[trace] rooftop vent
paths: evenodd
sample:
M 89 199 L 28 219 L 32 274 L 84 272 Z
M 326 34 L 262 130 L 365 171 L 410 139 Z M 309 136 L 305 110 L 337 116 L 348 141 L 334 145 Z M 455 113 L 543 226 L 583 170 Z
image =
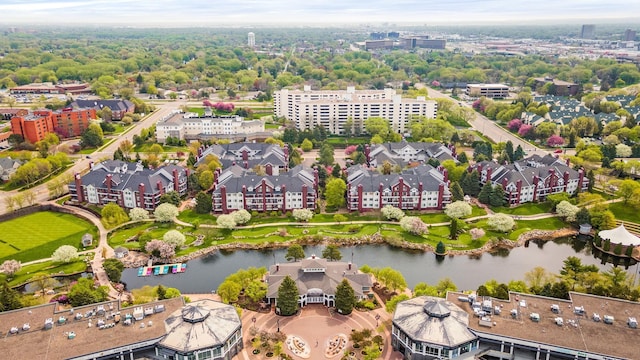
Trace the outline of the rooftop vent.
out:
M 51 329 L 53 326 L 53 320 L 52 318 L 48 318 L 45 320 L 44 327 L 46 329 Z
M 563 318 L 559 317 L 557 317 L 554 319 L 555 323 L 559 326 L 563 326 L 564 325 L 564 321 Z
M 614 320 L 614 317 L 609 315 L 604 315 L 603 321 L 605 322 L 603 323 L 609 324 L 613 324 Z
M 583 315 L 585 314 L 585 310 L 583 306 L 579 306 L 581 307 L 574 307 L 574 313 L 578 315 Z
M 560 308 L 559 305 L 555 304 L 552 304 L 551 307 L 551 311 L 555 313 L 559 313 L 560 312 Z
M 159 313 L 164 311 L 165 309 L 164 305 L 163 304 L 159 304 L 154 307 L 154 313 Z
M 512 309 L 510 313 L 513 318 L 516 318 L 518 315 L 518 310 L 516 309 Z
M 634 328 L 634 329 L 638 327 L 638 323 L 636 318 L 634 317 L 629 317 L 627 323 L 630 328 Z
M 592 318 L 592 320 L 596 322 L 600 322 L 601 320 L 601 318 L 599 314 L 597 313 L 593 313 Z
M 30 328 L 30 324 L 28 323 L 24 323 L 26 324 L 23 324 L 22 330 L 24 331 L 28 331 Z
M 19 330 L 18 327 L 11 327 L 9 332 L 11 333 L 9 334 L 17 334 Z
M 537 313 L 531 313 L 530 315 L 530 319 L 535 322 L 539 322 L 540 318 L 540 315 Z

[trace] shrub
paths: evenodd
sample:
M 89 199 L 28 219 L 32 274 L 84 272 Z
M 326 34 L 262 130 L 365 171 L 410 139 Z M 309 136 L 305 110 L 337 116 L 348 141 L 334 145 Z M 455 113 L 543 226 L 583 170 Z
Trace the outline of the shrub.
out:
M 386 205 L 381 209 L 381 213 L 384 217 L 385 219 L 398 221 L 402 219 L 405 215 L 403 211 L 400 209 L 396 207 L 390 205 Z
M 306 222 L 312 219 L 314 214 L 310 209 L 294 209 L 292 213 L 293 218 L 298 221 Z

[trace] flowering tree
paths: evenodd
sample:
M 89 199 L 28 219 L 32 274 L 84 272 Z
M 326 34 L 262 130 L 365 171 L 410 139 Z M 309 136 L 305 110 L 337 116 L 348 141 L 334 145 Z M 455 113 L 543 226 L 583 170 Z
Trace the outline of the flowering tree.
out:
M 534 134 L 534 130 L 533 126 L 526 124 L 522 124 L 524 125 L 521 125 L 518 131 L 519 136 L 524 137 L 529 137 Z
M 472 209 L 470 205 L 464 201 L 456 201 L 445 206 L 445 214 L 453 219 L 459 219 L 466 216 L 471 215 Z
M 145 246 L 146 251 L 154 256 L 164 259 L 168 259 L 172 258 L 175 254 L 175 249 L 172 245 L 160 240 L 153 240 L 148 242 Z
M 237 224 L 235 219 L 233 215 L 229 214 L 225 214 L 218 216 L 218 217 L 216 221 L 217 225 L 225 229 L 234 229 Z
M 345 150 L 345 155 L 350 155 L 357 150 L 357 146 L 355 145 L 349 145 L 351 146 L 347 146 Z
M 310 209 L 294 209 L 292 212 L 292 216 L 293 216 L 295 220 L 299 221 L 306 222 L 312 219 L 314 214 Z
M 492 229 L 496 231 L 503 232 L 503 233 L 512 230 L 515 225 L 515 222 L 512 217 L 506 214 L 498 213 L 497 214 L 490 216 L 487 221 L 487 225 Z
M 476 240 L 484 236 L 485 235 L 485 231 L 483 229 L 479 228 L 474 228 L 469 231 L 469 232 L 473 240 Z
M 203 106 L 208 107 L 212 107 L 214 106 L 213 103 L 210 102 L 212 101 L 206 100 L 203 101 Z
M 21 269 L 21 262 L 16 260 L 10 259 L 12 260 L 8 260 L 4 261 L 0 267 L 0 268 L 4 274 L 5 273 L 8 277 L 11 277 L 17 272 Z
M 163 241 L 171 245 L 175 248 L 179 248 L 179 247 L 183 246 L 186 240 L 185 236 L 179 231 L 177 230 L 169 230 L 169 231 L 165 233 L 163 237 Z
M 172 204 L 168 203 L 163 203 L 158 206 L 154 212 L 154 216 L 157 222 L 172 222 L 178 216 L 179 212 L 176 206 Z
M 129 213 L 129 218 L 130 216 L 131 221 L 142 221 L 148 219 L 149 219 L 149 214 L 146 210 L 141 208 L 136 207 L 132 209 L 131 209 Z
M 240 225 L 248 223 L 251 219 L 251 215 L 248 211 L 244 209 L 240 209 L 231 213 L 237 225 Z
M 228 103 L 218 102 L 214 104 L 213 105 L 213 106 L 216 110 L 226 112 L 232 112 L 234 109 L 234 104 L 232 103 Z
M 400 225 L 402 229 L 412 234 L 417 235 L 423 235 L 428 233 L 428 227 L 419 217 L 409 216 L 405 216 L 400 219 Z
M 557 135 L 551 135 L 547 140 L 547 145 L 553 147 L 561 146 L 564 145 L 564 140 L 561 136 Z
M 580 209 L 576 206 L 572 204 L 565 200 L 564 200 L 556 205 L 556 213 L 567 221 L 572 222 L 576 221 L 576 215 Z
M 58 262 L 68 263 L 73 261 L 77 259 L 79 255 L 77 249 L 69 244 L 61 246 L 53 252 L 52 257 L 53 261 Z
M 399 221 L 405 216 L 404 212 L 400 209 L 396 207 L 394 207 L 390 205 L 385 205 L 381 210 L 381 214 L 388 220 L 392 220 Z
M 518 132 L 520 128 L 523 124 L 522 120 L 518 119 L 514 119 L 510 121 L 509 122 L 507 126 L 510 131 L 514 132 Z
M 632 155 L 632 151 L 631 147 L 625 144 L 619 144 L 617 145 L 616 146 L 616 156 L 621 157 L 629 157 Z

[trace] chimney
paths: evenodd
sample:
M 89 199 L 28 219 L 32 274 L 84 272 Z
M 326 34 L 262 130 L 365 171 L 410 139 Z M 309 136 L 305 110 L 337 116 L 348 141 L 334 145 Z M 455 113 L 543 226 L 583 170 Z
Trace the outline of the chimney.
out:
M 89 170 L 92 170 L 94 166 L 94 165 L 93 161 L 90 161 L 89 164 Z
M 249 166 L 248 161 L 244 161 L 244 167 L 245 169 L 249 169 Z
M 348 264 L 348 270 L 351 270 L 352 268 L 352 264 L 350 261 Z
M 243 150 L 242 153 L 242 160 L 244 160 L 246 162 L 248 159 L 248 154 L 247 150 Z
M 106 177 L 105 181 L 107 186 L 108 193 L 112 192 L 111 191 L 112 182 L 111 184 L 112 178 L 112 174 L 107 174 Z
M 82 186 L 82 179 L 79 173 L 76 173 L 75 176 L 76 193 L 78 202 L 84 202 L 84 194 Z
M 312 254 L 311 257 L 311 259 L 315 259 L 316 256 L 314 255 L 316 254 Z
M 139 203 L 139 207 L 146 209 L 144 202 L 145 185 L 142 183 L 140 183 L 138 187 Z
M 270 164 L 268 164 L 265 166 L 265 170 L 266 174 L 270 176 L 273 175 L 272 172 L 272 165 Z
M 178 169 L 174 169 L 172 173 L 173 173 L 173 183 L 174 191 L 178 192 L 179 194 L 179 180 Z
M 308 191 L 307 186 L 308 185 L 304 184 L 302 186 L 302 208 L 306 209 L 307 207 L 307 201 Z
M 160 195 L 163 195 L 163 191 L 164 191 L 162 184 L 161 180 L 157 181 L 157 190 L 159 191 Z

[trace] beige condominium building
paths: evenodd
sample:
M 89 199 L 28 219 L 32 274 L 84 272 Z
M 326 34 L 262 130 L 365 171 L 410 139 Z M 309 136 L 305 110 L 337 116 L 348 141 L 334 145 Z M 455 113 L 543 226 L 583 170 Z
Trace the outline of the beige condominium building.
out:
M 436 118 L 437 103 L 424 97 L 409 99 L 397 95 L 394 89 L 374 90 L 357 90 L 353 87 L 349 87 L 345 90 L 329 90 L 315 91 L 306 85 L 303 90 L 294 90 L 284 89 L 276 92 L 274 99 L 274 110 L 277 116 L 284 117 L 293 122 L 299 130 L 311 129 L 320 126 L 333 134 L 345 134 L 345 129 L 351 120 L 352 132 L 363 131 L 365 121 L 371 117 L 381 117 L 389 121 L 393 131 L 403 133 L 409 131 L 409 122 L 416 117 Z

